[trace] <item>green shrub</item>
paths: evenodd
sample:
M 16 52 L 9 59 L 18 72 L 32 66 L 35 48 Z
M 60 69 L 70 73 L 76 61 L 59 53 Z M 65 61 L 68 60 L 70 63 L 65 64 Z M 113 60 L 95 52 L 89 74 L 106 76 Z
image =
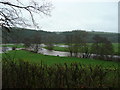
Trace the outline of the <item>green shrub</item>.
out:
M 3 74 L 2 78 L 3 78 L 2 82 L 3 88 L 108 88 L 112 87 L 115 88 L 119 87 L 118 84 L 118 73 L 119 69 L 117 68 L 113 68 L 109 69 L 101 66 L 99 65 L 94 66 L 88 65 L 88 66 L 76 63 L 70 63 L 72 64 L 68 66 L 66 63 L 64 65 L 56 64 L 49 66 L 46 65 L 41 62 L 40 64 L 35 64 L 31 63 L 21 60 L 19 60 L 19 62 L 14 61 L 16 60 L 7 60 L 3 59 L 3 67 L 2 74 Z

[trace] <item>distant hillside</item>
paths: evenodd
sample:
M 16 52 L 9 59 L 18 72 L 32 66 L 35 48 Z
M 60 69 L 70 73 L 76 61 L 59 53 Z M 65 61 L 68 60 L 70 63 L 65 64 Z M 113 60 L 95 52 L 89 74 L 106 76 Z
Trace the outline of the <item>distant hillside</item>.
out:
M 35 35 L 36 34 L 41 36 L 43 44 L 49 37 L 49 39 L 52 38 L 52 42 L 55 43 L 65 43 L 66 34 L 67 35 L 71 34 L 75 31 L 58 32 L 49 32 L 41 30 L 37 30 L 39 31 L 35 30 L 22 28 L 12 28 L 10 32 L 11 33 L 6 32 L 6 30 L 3 30 L 2 33 L 3 43 L 5 42 L 10 43 L 14 43 L 18 42 L 21 43 L 23 42 L 25 38 L 32 38 L 34 34 Z M 87 42 L 91 43 L 94 42 L 92 38 L 94 37 L 92 36 L 98 35 L 102 37 L 106 37 L 107 38 L 113 43 L 118 43 L 118 38 L 120 38 L 120 32 L 119 34 L 117 33 L 99 32 L 94 32 L 96 31 L 89 32 L 85 31 L 87 32 L 87 36 L 86 38 Z M 81 32 L 81 30 L 78 31 Z

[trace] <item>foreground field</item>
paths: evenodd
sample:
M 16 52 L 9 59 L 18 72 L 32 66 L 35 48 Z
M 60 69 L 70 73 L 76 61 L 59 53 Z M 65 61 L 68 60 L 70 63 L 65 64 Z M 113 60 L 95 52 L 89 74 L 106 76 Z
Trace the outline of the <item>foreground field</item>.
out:
M 18 60 L 23 60 L 28 61 L 32 63 L 38 63 L 36 64 L 41 63 L 41 61 L 45 64 L 49 65 L 58 64 L 62 64 L 66 63 L 68 64 L 73 63 L 77 62 L 75 63 L 79 63 L 87 65 L 89 64 L 94 65 L 101 65 L 105 67 L 118 67 L 118 63 L 117 62 L 107 61 L 98 60 L 90 59 L 86 59 L 71 57 L 65 57 L 51 56 L 39 54 L 34 53 L 26 51 L 20 50 L 16 51 L 9 51 L 7 54 L 3 54 L 3 59 L 4 57 L 13 59 Z

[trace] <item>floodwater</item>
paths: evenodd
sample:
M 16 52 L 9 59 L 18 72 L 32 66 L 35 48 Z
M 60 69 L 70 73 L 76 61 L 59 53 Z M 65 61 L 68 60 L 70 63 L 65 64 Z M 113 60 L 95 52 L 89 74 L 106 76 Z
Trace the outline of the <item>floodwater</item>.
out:
M 63 52 L 59 51 L 49 50 L 43 48 L 41 49 L 37 52 L 45 55 L 60 56 L 69 56 L 69 52 Z
M 0 47 L 0 53 L 2 53 L 2 47 Z
M 13 49 L 10 47 L 0 47 L 0 53 L 5 53 L 3 52 L 11 51 Z M 16 48 L 16 50 L 21 50 L 23 48 Z
M 41 45 L 41 48 L 39 49 L 38 53 L 44 54 L 43 55 L 61 56 L 61 57 L 67 57 L 70 56 L 70 53 L 69 52 L 63 52 L 63 51 L 46 50 L 48 49 L 42 48 L 42 47 L 44 47 L 45 45 L 43 44 Z M 4 47 L 2 48 L 2 47 L 0 47 L 0 53 L 6 52 L 12 50 L 12 48 L 11 47 Z M 59 47 L 68 47 L 67 45 L 56 45 L 56 46 L 59 46 Z M 112 57 L 120 59 L 120 56 L 115 55 Z M 96 54 L 91 54 L 91 57 L 96 56 Z M 17 48 L 16 50 L 19 50 L 24 48 Z M 79 53 L 79 56 L 80 56 L 80 53 Z M 109 54 L 108 56 L 110 56 Z M 55 46 L 55 45 L 54 45 Z M 32 50 L 32 49 L 31 49 Z
M 40 53 L 46 55 L 59 56 L 69 56 L 69 52 L 64 52 L 51 50 L 48 50 L 44 48 L 40 48 L 42 49 L 39 49 L 38 53 Z M 12 50 L 12 48 L 10 47 L 0 47 L 0 53 L 2 53 Z M 19 50 L 24 48 L 18 48 L 15 50 Z
M 68 47 L 68 45 L 60 45 L 56 44 L 53 46 L 64 47 Z

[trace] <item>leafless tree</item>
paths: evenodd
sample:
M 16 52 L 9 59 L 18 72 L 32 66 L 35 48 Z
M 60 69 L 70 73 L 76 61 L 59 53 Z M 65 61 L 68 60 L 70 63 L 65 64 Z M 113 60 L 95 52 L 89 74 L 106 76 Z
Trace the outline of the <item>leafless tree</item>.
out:
M 78 53 L 85 53 L 85 49 L 84 51 L 85 47 L 84 49 L 85 45 L 85 38 L 87 35 L 88 34 L 84 31 L 80 31 L 76 30 L 74 31 L 73 31 L 71 35 L 67 35 L 66 38 L 66 42 L 68 46 L 68 48 L 67 48 L 70 53 L 70 56 L 78 57 L 79 56 Z
M 73 35 L 71 33 L 70 35 L 66 35 L 66 44 L 68 45 L 67 50 L 69 51 L 71 58 L 73 55 Z
M 30 46 L 36 54 L 37 52 L 38 54 L 38 52 L 40 48 L 41 40 L 41 38 L 40 33 L 39 35 L 37 31 L 33 36 L 32 35 L 31 42 L 32 44 Z
M 0 26 L 9 31 L 9 28 L 15 26 L 30 26 L 35 25 L 33 26 L 38 27 L 37 23 L 36 22 L 34 17 L 34 13 L 36 13 L 40 15 L 41 15 L 41 13 L 45 15 L 50 15 L 51 10 L 52 8 L 52 4 L 49 2 L 45 2 L 45 0 L 43 1 L 44 0 L 40 1 L 42 2 L 40 6 L 39 3 L 36 2 L 32 0 L 29 0 L 29 4 L 27 5 L 28 4 L 23 4 L 23 2 L 19 0 L 0 0 Z M 26 18 L 22 17 L 24 16 L 24 12 L 27 11 L 30 16 L 32 23 L 33 24 L 28 24 L 27 20 L 28 21 L 30 22 L 30 19 L 29 21 L 27 16 Z
M 53 50 L 54 46 L 53 44 L 55 39 L 55 38 L 52 34 L 48 34 L 46 37 L 46 42 L 45 40 L 46 48 L 49 50 Z
M 31 44 L 31 39 L 27 37 L 23 39 L 25 40 L 23 42 L 24 46 L 26 49 L 30 47 L 32 43 Z
M 112 44 L 107 38 L 99 36 L 100 35 L 95 35 L 93 38 L 94 41 L 96 41 L 92 44 L 91 49 L 91 53 L 93 53 L 97 55 L 94 57 L 100 59 L 105 60 L 103 59 L 107 60 L 112 59 L 112 57 L 114 53 L 114 49 Z M 109 55 L 111 56 L 108 56 Z
M 27 27 L 25 26 L 32 27 L 30 26 L 34 27 L 33 26 L 36 28 L 39 28 L 37 22 L 35 20 L 35 16 L 36 14 L 40 15 L 44 14 L 42 15 L 48 15 L 50 16 L 51 9 L 53 8 L 52 5 L 52 3 L 44 0 L 40 0 L 42 1 L 37 2 L 33 0 L 0 0 L 0 31 L 1 29 L 3 33 L 3 31 L 8 33 L 5 34 L 7 34 L 4 38 L 6 42 L 6 39 L 8 43 L 10 38 L 11 37 L 7 37 L 9 36 L 9 32 L 11 32 L 12 27 Z M 3 40 L 2 34 L 0 37 L 2 37 Z M 29 16 L 24 15 L 26 14 Z M 28 1 L 27 3 L 25 2 Z

